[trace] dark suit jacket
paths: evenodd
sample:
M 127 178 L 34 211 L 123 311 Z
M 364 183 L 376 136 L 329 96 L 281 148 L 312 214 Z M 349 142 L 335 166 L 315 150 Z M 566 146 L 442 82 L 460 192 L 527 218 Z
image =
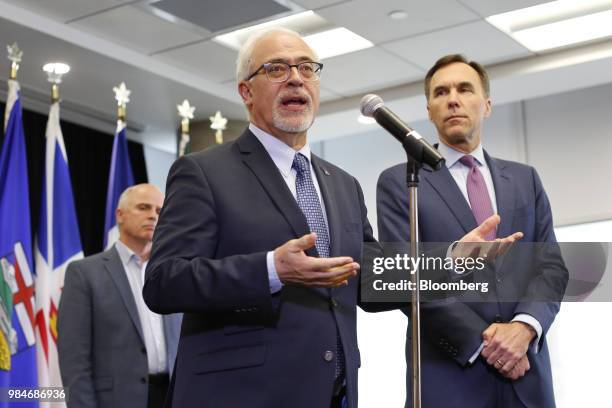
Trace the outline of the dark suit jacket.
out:
M 147 407 L 147 386 L 148 366 L 143 334 L 136 304 L 117 250 L 113 247 L 105 252 L 73 262 L 68 266 L 58 313 L 58 354 L 63 385 L 69 388 L 68 407 L 106 407 L 110 408 L 125 407 Z M 176 355 L 181 319 L 180 315 L 163 316 L 168 365 L 172 368 Z
M 540 253 L 536 250 L 528 250 L 524 244 L 517 245 L 504 258 L 503 267 L 491 267 L 489 302 L 463 302 L 452 298 L 442 302 L 423 303 L 421 307 L 422 357 L 422 395 L 423 407 L 486 407 L 499 381 L 506 381 L 480 357 L 471 365 L 467 362 L 482 342 L 481 333 L 494 321 L 510 321 L 516 314 L 525 313 L 535 317 L 542 326 L 543 330 L 539 353 L 535 354 L 530 346 L 528 354 L 531 368 L 524 377 L 512 383 L 519 397 L 526 406 L 540 408 L 555 407 L 549 357 L 545 336 L 559 309 L 559 302 L 567 285 L 568 274 L 556 246 L 550 204 L 535 169 L 519 163 L 492 158 L 485 152 L 495 188 L 498 212 L 502 220 L 496 236 L 503 237 L 520 230 L 525 234 L 521 242 L 542 242 L 550 244 Z M 434 172 L 425 167 L 420 173 L 418 212 L 420 238 L 422 242 L 451 243 L 478 226 L 468 204 L 448 170 L 445 166 L 441 171 Z M 405 179 L 406 165 L 402 164 L 387 169 L 380 176 L 377 189 L 377 205 L 380 242 L 409 242 L 409 209 Z M 408 405 L 411 399 L 410 327 L 407 345 L 408 371 Z M 547 302 L 521 301 L 522 297 L 552 300 Z M 509 301 L 499 302 L 500 297 Z
M 173 386 L 173 406 L 178 407 L 327 408 L 331 400 L 336 358 L 330 359 L 330 352 L 336 353 L 336 332 L 340 332 L 346 363 L 346 378 L 349 406 L 357 407 L 357 370 L 360 365 L 356 334 L 356 311 L 359 278 L 350 279 L 348 286 L 334 289 L 310 289 L 299 286 L 284 286 L 280 292 L 271 296 L 265 255 L 287 241 L 308 233 L 309 229 L 305 218 L 277 168 L 263 146 L 248 129 L 235 141 L 201 152 L 185 156 L 176 161 L 169 173 L 166 199 L 155 234 L 151 261 L 147 267 L 144 297 L 150 308 L 160 313 L 185 312 Z M 363 241 L 373 241 L 360 186 L 352 176 L 312 154 L 312 161 L 324 201 L 329 225 L 332 256 L 349 256 L 360 261 Z M 314 248 L 309 254 L 316 255 Z

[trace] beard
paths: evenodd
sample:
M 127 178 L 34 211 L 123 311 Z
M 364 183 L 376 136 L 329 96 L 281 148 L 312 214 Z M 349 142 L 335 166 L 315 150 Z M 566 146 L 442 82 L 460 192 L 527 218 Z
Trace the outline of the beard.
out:
M 312 106 L 312 98 L 307 94 L 300 94 L 299 96 L 306 99 L 305 110 L 293 112 L 279 109 L 282 104 L 282 99 L 288 95 L 281 94 L 274 100 L 274 108 L 272 112 L 272 117 L 274 126 L 282 131 L 289 133 L 299 133 L 307 131 L 311 126 L 314 121 L 314 116 Z

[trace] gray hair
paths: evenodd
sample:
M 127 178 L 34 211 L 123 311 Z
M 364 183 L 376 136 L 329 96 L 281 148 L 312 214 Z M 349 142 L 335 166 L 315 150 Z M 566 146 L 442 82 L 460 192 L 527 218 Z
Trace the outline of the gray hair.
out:
M 122 192 L 120 196 L 117 204 L 117 208 L 120 209 L 126 209 L 127 203 L 128 198 L 130 194 L 137 186 L 138 185 L 134 185 L 129 187 Z
M 247 78 L 249 74 L 249 70 L 254 49 L 258 41 L 272 34 L 287 34 L 302 39 L 301 35 L 296 31 L 279 26 L 262 29 L 250 35 L 241 47 L 239 51 L 236 63 L 236 79 L 237 83 Z M 318 60 L 318 56 L 314 50 L 312 51 L 316 60 Z
M 117 205 L 117 209 L 120 209 L 125 210 L 127 206 L 128 200 L 129 197 L 132 192 L 137 189 L 144 186 L 150 186 L 161 192 L 155 185 L 148 183 L 141 183 L 129 187 L 124 190 L 120 195 Z

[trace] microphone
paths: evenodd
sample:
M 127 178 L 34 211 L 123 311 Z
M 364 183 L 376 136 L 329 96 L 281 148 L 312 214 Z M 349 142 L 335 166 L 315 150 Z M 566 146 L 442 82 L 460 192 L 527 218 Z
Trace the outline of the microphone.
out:
M 365 116 L 374 118 L 376 122 L 389 132 L 402 144 L 407 154 L 419 164 L 426 164 L 430 166 L 435 170 L 442 168 L 445 162 L 444 157 L 417 132 L 405 124 L 401 119 L 385 106 L 383 100 L 378 95 L 372 94 L 367 94 L 362 99 L 360 105 L 361 113 Z

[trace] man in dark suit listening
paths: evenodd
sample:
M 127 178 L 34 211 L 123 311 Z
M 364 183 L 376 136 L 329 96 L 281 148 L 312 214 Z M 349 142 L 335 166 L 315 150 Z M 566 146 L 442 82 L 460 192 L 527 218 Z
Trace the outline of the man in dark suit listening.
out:
M 167 182 L 167 197 L 154 238 L 151 262 L 147 267 L 144 299 L 151 309 L 159 313 L 185 312 L 176 369 L 172 379 L 172 407 L 324 408 L 345 406 L 357 408 L 357 373 L 360 362 L 356 331 L 356 305 L 358 301 L 358 273 L 363 242 L 374 241 L 360 186 L 352 176 L 311 153 L 306 136 L 319 107 L 319 77 L 322 67 L 316 55 L 294 31 L 274 29 L 252 35 L 240 50 L 237 65 L 238 90 L 249 114 L 250 124 L 238 140 L 180 158 L 172 165 Z
M 528 248 L 523 244 L 516 245 L 501 263 L 491 265 L 486 276 L 492 287 L 486 302 L 463 302 L 456 298 L 422 303 L 422 407 L 471 408 L 507 407 L 550 408 L 555 406 L 546 334 L 555 317 L 567 283 L 568 274 L 556 246 L 550 204 L 535 169 L 526 165 L 490 157 L 481 145 L 482 124 L 491 111 L 488 76 L 483 67 L 457 54 L 440 58 L 426 75 L 425 88 L 429 117 L 437 129 L 440 142 L 438 149 L 446 159 L 446 167 L 436 173 L 425 167 L 421 172 L 418 209 L 420 239 L 424 242 L 458 242 L 452 254 L 466 253 L 466 242 L 492 241 L 499 237 L 544 244 Z M 406 164 L 386 169 L 378 180 L 377 203 L 380 242 L 409 242 L 408 203 L 405 184 Z M 407 352 L 409 375 L 411 366 L 410 353 Z M 477 280 L 486 275 L 470 277 Z
M 77 408 L 92 407 L 102 408 L 133 407 L 150 408 L 163 406 L 177 349 L 181 319 L 181 315 L 160 316 L 150 311 L 144 303 L 142 296 L 144 269 L 149 258 L 153 234 L 163 201 L 163 195 L 154 185 L 141 184 L 126 189 L 120 197 L 116 214 L 120 238 L 112 248 L 104 252 L 72 263 L 68 266 L 58 314 L 58 353 L 63 386 L 68 387 L 68 406 Z

